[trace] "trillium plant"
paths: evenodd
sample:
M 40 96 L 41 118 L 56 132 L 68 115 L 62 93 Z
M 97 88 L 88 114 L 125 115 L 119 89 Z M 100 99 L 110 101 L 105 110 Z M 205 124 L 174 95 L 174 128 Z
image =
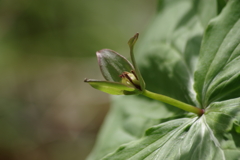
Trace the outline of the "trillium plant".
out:
M 85 79 L 84 81 L 90 84 L 92 87 L 107 93 L 115 95 L 126 95 L 141 94 L 150 98 L 158 100 L 174 106 L 179 108 L 196 114 L 200 116 L 204 113 L 204 110 L 190 105 L 169 97 L 146 90 L 144 81 L 139 70 L 135 61 L 134 54 L 134 46 L 138 38 L 139 34 L 140 33 L 136 33 L 128 42 L 130 49 L 130 53 L 132 64 L 123 56 L 114 51 L 109 49 L 105 49 L 101 50 L 96 53 L 98 60 L 99 66 L 101 70 L 102 74 L 107 81 L 103 81 L 91 79 Z
M 158 12 L 153 22 L 138 46 L 134 47 L 140 34 L 135 34 L 129 41 L 131 62 L 116 52 L 108 49 L 104 49 L 97 52 L 98 62 L 105 81 L 89 79 L 84 80 L 93 87 L 104 92 L 115 95 L 127 95 L 125 96 L 112 96 L 111 108 L 102 127 L 95 146 L 87 160 L 205 160 L 240 160 L 240 154 L 240 0 L 159 0 Z M 135 61 L 134 54 L 137 58 Z

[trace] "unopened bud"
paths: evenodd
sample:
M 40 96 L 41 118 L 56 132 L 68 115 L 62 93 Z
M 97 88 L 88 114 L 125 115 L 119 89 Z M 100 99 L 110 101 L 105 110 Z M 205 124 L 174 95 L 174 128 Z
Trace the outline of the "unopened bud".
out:
M 119 76 L 123 79 L 121 81 L 123 84 L 132 86 L 140 90 L 141 90 L 140 84 L 138 79 L 134 72 L 135 71 L 130 71 L 133 73 L 127 72 L 126 71 L 124 72 Z

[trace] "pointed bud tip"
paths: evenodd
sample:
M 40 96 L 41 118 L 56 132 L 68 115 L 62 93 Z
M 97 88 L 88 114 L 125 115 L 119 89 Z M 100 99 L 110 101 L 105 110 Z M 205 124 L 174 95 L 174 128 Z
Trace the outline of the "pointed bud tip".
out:
M 136 38 L 138 38 L 139 34 L 138 32 L 133 36 Z
M 86 78 L 85 77 L 84 82 L 88 82 L 88 79 Z
M 139 36 L 139 33 L 136 33 L 133 37 L 129 39 L 128 44 L 131 48 L 136 42 Z

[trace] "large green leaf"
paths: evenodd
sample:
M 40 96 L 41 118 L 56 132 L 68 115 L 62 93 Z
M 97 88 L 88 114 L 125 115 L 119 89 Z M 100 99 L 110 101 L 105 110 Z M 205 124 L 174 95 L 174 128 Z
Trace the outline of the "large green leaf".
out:
M 239 132 L 240 128 L 238 123 L 240 118 L 239 113 L 240 104 L 238 83 L 239 73 L 238 68 L 240 68 L 238 58 L 240 54 L 238 46 L 239 42 L 239 24 L 240 0 L 230 0 L 224 8 L 225 2 L 221 0 L 162 0 L 160 3 L 159 12 L 150 28 L 143 38 L 139 38 L 141 43 L 137 46 L 135 53 L 137 63 L 145 81 L 147 89 L 159 93 L 166 95 L 190 104 L 206 109 L 205 114 L 201 117 L 191 116 L 180 110 L 174 108 L 174 107 L 139 96 L 122 97 L 114 98 L 112 107 L 99 136 L 97 143 L 89 159 L 100 159 L 105 156 L 105 159 L 155 159 L 159 160 L 166 159 L 187 159 L 191 160 L 202 159 L 206 160 L 219 159 L 227 159 L 233 160 L 240 157 L 239 151 L 240 143 Z M 204 38 L 201 47 L 202 36 L 205 30 Z M 201 48 L 201 57 L 198 56 Z M 146 132 L 143 137 L 144 131 L 149 128 Z M 198 66 L 196 64 L 199 58 Z
M 199 118 L 198 117 L 192 118 L 183 118 L 170 121 L 157 125 L 147 130 L 144 137 L 140 139 L 121 146 L 119 149 L 102 159 L 107 160 L 141 160 L 146 159 L 153 160 L 151 159 L 162 160 L 201 160 L 199 159 L 208 160 L 224 160 L 229 159 L 234 160 L 240 158 L 240 151 L 237 147 L 239 147 L 240 141 L 235 142 L 231 133 L 234 124 L 239 124 L 240 106 L 240 98 L 232 100 L 214 103 L 207 109 L 206 114 Z
M 198 94 L 198 100 L 202 107 L 205 108 L 212 102 L 231 98 L 240 97 L 240 74 L 239 70 L 240 66 L 240 4 L 238 0 L 233 0 L 228 2 L 228 7 L 223 10 L 222 14 L 212 21 L 211 22 L 206 29 L 204 38 L 202 44 L 200 58 L 195 76 L 195 88 Z

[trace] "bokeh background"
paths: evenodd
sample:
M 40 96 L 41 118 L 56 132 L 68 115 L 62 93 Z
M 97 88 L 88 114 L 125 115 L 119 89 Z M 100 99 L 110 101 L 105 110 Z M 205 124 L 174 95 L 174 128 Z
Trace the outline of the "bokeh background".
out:
M 66 1 L 60 0 L 0 0 L 0 7 L 0 125 L 0 160 L 80 160 L 85 159 L 90 152 L 93 146 L 100 127 L 109 108 L 109 95 L 93 89 L 88 85 L 83 82 L 84 78 L 102 79 L 97 63 L 95 55 L 95 51 L 105 48 L 109 48 L 117 51 L 127 57 L 129 53 L 127 43 L 128 39 L 138 32 L 142 33 L 151 22 L 156 12 L 156 0 L 70 0 Z

